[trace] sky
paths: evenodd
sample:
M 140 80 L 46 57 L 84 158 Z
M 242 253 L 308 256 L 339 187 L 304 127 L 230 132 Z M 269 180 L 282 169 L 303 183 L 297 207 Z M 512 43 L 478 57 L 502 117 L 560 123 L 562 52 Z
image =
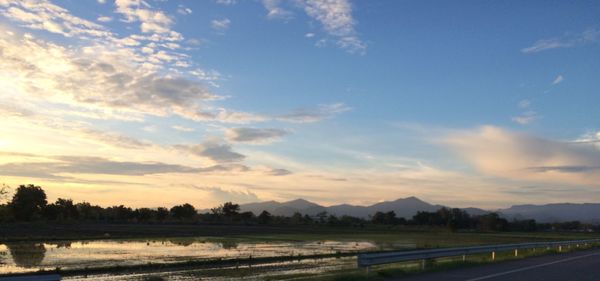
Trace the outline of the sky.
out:
M 50 201 L 65 197 L 107 206 L 124 204 L 135 207 L 171 206 L 188 202 L 199 208 L 209 208 L 227 201 L 241 203 L 302 198 L 325 205 L 345 203 L 363 205 L 412 196 L 429 202 L 459 207 L 503 208 L 516 204 L 600 202 L 600 2 L 594 1 L 476 1 L 221 0 L 0 0 L 0 181 L 12 187 L 31 183 L 44 186 Z

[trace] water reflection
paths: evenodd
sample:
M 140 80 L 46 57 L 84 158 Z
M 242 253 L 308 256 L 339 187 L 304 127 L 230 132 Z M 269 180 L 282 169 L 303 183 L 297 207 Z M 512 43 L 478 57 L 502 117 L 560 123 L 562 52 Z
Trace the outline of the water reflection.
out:
M 375 249 L 376 245 L 370 242 L 362 241 L 308 241 L 304 242 L 280 241 L 256 241 L 240 239 L 215 239 L 200 237 L 194 238 L 179 238 L 157 239 L 62 241 L 56 241 L 44 243 L 9 243 L 4 245 L 0 244 L 0 252 L 6 252 L 4 259 L 0 256 L 0 274 L 33 271 L 40 269 L 50 270 L 59 267 L 63 269 L 73 269 L 118 266 L 128 266 L 151 263 L 156 264 L 164 264 L 182 262 L 193 260 L 273 257 L 282 256 L 305 256 L 323 254 L 332 254 L 340 252 L 350 252 Z
M 226 250 L 234 250 L 238 247 L 238 243 L 236 241 L 230 240 L 226 240 L 221 242 L 221 247 Z
M 64 242 L 48 243 L 51 244 L 56 245 L 56 248 L 61 248 L 70 249 L 72 243 L 67 241 L 68 242 Z
M 27 268 L 38 267 L 42 262 L 44 258 L 46 253 L 46 249 L 43 243 L 9 243 L 5 244 L 9 251 L 12 257 L 13 261 L 17 266 Z
M 186 247 L 191 245 L 197 242 L 197 240 L 193 238 L 179 238 L 175 239 L 170 239 L 169 242 L 173 243 L 173 244 Z

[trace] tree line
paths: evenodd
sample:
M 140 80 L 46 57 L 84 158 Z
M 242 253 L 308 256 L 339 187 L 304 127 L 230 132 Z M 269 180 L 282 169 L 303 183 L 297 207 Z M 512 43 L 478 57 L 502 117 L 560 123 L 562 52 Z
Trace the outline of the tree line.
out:
M 204 213 L 199 213 L 194 206 L 188 203 L 167 208 L 163 207 L 153 208 L 132 208 L 122 205 L 107 207 L 103 207 L 85 202 L 75 203 L 70 199 L 59 198 L 53 203 L 48 203 L 45 192 L 39 185 L 19 185 L 9 202 L 0 206 L 0 222 L 59 221 L 138 223 L 207 223 L 230 224 L 267 225 L 316 225 L 356 227 L 377 226 L 381 227 L 412 226 L 443 227 L 453 231 L 458 230 L 503 231 L 541 231 L 556 230 L 561 231 L 600 230 L 598 226 L 587 225 L 576 221 L 550 224 L 538 223 L 534 220 L 508 220 L 495 213 L 490 213 L 473 216 L 461 209 L 455 208 L 441 208 L 433 212 L 419 211 L 410 219 L 396 216 L 395 211 L 383 212 L 377 212 L 366 219 L 346 215 L 338 216 L 322 212 L 312 215 L 296 213 L 290 216 L 280 216 L 271 214 L 266 210 L 257 215 L 251 212 L 241 212 L 239 204 L 227 202 Z M 0 189 L 0 196 L 7 195 L 8 186 L 3 185 Z

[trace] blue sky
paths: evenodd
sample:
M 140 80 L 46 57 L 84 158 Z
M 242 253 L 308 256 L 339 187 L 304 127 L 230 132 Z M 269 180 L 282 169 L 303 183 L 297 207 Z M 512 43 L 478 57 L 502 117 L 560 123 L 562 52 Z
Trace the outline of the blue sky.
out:
M 12 186 L 30 181 L 45 185 L 52 198 L 69 196 L 110 206 L 123 198 L 138 206 L 172 205 L 186 199 L 200 208 L 228 201 L 287 200 L 302 197 L 325 204 L 347 203 L 366 204 L 415 195 L 436 203 L 459 206 L 504 207 L 514 203 L 587 202 L 600 197 L 600 110 L 600 78 L 600 5 L 594 1 L 478 1 L 220 0 L 192 1 L 154 0 L 20 1 L 0 0 L 2 45 L 0 112 L 3 116 L 0 143 L 0 178 Z M 148 198 L 138 199 L 139 191 L 148 194 Z

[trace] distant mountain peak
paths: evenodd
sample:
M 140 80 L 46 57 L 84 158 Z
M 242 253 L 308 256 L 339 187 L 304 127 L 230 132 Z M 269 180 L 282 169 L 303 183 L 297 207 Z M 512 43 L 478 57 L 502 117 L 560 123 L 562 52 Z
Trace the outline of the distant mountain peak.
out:
M 411 218 L 419 211 L 433 212 L 445 206 L 431 204 L 414 196 L 410 196 L 392 201 L 386 201 L 380 202 L 367 206 L 359 206 L 347 204 L 342 204 L 326 207 L 320 205 L 301 198 L 285 202 L 269 201 L 244 204 L 240 206 L 243 211 L 250 211 L 258 215 L 264 210 L 274 215 L 290 216 L 297 212 L 306 215 L 314 215 L 320 212 L 324 211 L 337 216 L 349 215 L 355 217 L 368 218 L 377 212 L 385 212 L 394 211 L 398 217 Z M 503 216 L 507 218 L 534 219 L 541 222 L 549 222 L 579 220 L 585 222 L 600 222 L 600 204 L 592 203 L 575 204 L 573 203 L 553 203 L 555 204 L 537 205 L 515 205 L 509 208 L 496 210 Z M 473 207 L 469 208 L 460 208 L 474 216 L 487 214 L 489 211 Z
M 398 201 L 412 201 L 417 202 L 426 203 L 426 202 L 422 200 L 417 197 L 413 196 L 409 196 L 411 197 L 402 198 L 395 200 Z
M 311 204 L 317 204 L 312 202 L 311 202 L 302 198 L 297 198 L 299 199 L 290 200 L 292 201 L 283 202 L 283 204 L 290 203 L 294 203 Z

